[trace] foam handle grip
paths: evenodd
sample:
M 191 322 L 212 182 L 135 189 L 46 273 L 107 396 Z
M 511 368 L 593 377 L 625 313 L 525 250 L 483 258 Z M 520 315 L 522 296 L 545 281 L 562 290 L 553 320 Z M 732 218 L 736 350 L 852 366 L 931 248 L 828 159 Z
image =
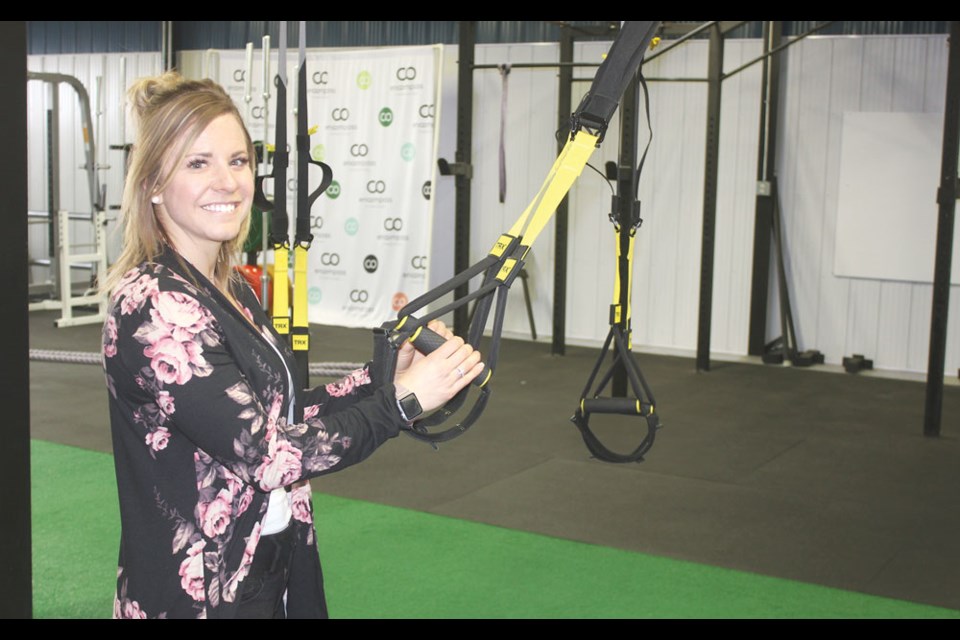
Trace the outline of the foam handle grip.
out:
M 583 399 L 582 404 L 584 413 L 618 414 L 631 415 L 642 415 L 642 404 L 637 399 L 625 398 L 593 398 L 591 399 Z
M 428 328 L 429 327 L 423 326 L 412 340 L 413 345 L 424 354 L 428 354 L 434 351 L 446 342 L 446 338 Z M 482 374 L 476 377 L 472 382 L 475 386 L 481 386 L 490 378 L 485 369 Z

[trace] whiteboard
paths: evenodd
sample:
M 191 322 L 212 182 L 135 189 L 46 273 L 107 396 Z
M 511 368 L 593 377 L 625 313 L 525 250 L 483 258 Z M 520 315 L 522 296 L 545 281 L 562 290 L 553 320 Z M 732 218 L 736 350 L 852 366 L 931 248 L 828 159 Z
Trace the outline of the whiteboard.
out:
M 835 276 L 933 283 L 938 211 L 936 199 L 942 160 L 942 138 L 944 117 L 942 113 L 844 112 L 843 119 L 834 270 Z M 960 227 L 955 220 L 951 269 L 951 284 L 960 284 Z

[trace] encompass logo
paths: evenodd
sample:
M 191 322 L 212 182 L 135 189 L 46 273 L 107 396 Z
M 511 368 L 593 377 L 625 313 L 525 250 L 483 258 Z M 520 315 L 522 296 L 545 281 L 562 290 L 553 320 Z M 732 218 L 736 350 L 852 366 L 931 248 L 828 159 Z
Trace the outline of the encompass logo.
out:
M 340 263 L 340 254 L 333 252 L 325 252 L 320 255 L 320 264 L 324 266 L 338 266 Z
M 325 277 L 336 276 L 346 276 L 346 270 L 339 267 L 341 263 L 341 257 L 339 253 L 327 251 L 320 254 L 319 258 L 320 268 L 316 270 L 317 274 Z
M 378 258 L 375 255 L 371 254 L 365 257 L 363 261 L 363 266 L 364 270 L 368 273 L 373 273 L 377 271 L 379 264 Z
M 355 143 L 350 145 L 349 150 L 350 159 L 346 160 L 343 164 L 350 167 L 375 167 L 376 161 L 372 158 L 367 158 L 370 154 L 370 147 L 365 143 Z
M 349 123 L 351 116 L 349 108 L 341 106 L 333 108 L 330 113 L 330 119 L 333 123 L 326 126 L 326 130 L 355 130 L 358 128 L 358 124 Z
M 404 242 L 409 239 L 409 235 L 404 230 L 406 225 L 404 218 L 397 216 L 386 216 L 382 222 L 382 232 L 378 233 L 376 240 L 389 243 Z
M 378 120 L 382 127 L 386 127 L 390 126 L 393 121 L 393 114 L 392 110 L 388 107 L 383 107 L 380 111 L 378 115 Z
M 417 109 L 418 119 L 411 125 L 415 128 L 424 130 L 433 128 L 435 124 L 435 119 L 436 109 L 435 104 L 421 104 Z
M 430 200 L 432 193 L 432 181 L 425 181 L 421 188 L 421 193 L 425 200 Z
M 414 144 L 409 142 L 402 145 L 400 151 L 400 155 L 403 160 L 408 162 L 413 160 L 415 156 L 415 148 Z
M 316 145 L 312 147 L 310 154 L 313 160 L 319 162 L 323 162 L 325 155 L 325 147 L 322 143 Z
M 365 184 L 361 195 L 358 200 L 365 203 L 382 204 L 392 202 L 392 197 L 387 194 L 387 189 L 385 181 L 376 179 L 370 179 Z
M 330 72 L 325 70 L 321 71 L 314 71 L 310 78 L 310 87 L 307 91 L 313 94 L 327 94 L 336 93 L 337 91 L 335 87 L 330 86 Z
M 408 91 L 423 88 L 423 83 L 417 81 L 418 71 L 415 66 L 401 66 L 395 69 L 393 81 L 390 86 L 390 91 Z
M 372 84 L 372 77 L 369 72 L 364 70 L 360 72 L 357 76 L 356 81 L 357 86 L 362 90 L 368 90 Z
M 404 271 L 402 277 L 413 280 L 423 280 L 426 278 L 427 262 L 427 255 L 415 255 L 410 258 L 409 265 L 414 271 Z
M 337 199 L 341 192 L 341 187 L 339 182 L 334 179 L 325 191 L 325 194 L 331 199 Z

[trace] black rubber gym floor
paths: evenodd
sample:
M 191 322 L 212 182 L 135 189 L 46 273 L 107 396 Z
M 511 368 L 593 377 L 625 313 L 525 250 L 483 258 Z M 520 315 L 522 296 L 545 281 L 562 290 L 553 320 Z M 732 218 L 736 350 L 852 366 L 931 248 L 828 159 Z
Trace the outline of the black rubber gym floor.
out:
M 550 355 L 550 344 L 504 340 L 487 410 L 470 430 L 436 450 L 405 435 L 387 443 L 364 464 L 313 481 L 317 491 L 536 533 L 960 610 L 960 385 L 950 377 L 944 390 L 940 437 L 923 436 L 925 382 L 887 378 L 868 372 L 849 374 L 836 367 L 799 368 L 713 360 L 710 372 L 696 372 L 694 359 L 638 354 L 638 362 L 653 391 L 663 426 L 644 462 L 622 465 L 593 460 L 570 418 L 599 351 L 570 346 L 564 356 Z M 31 437 L 102 451 L 111 451 L 104 382 L 100 366 L 31 360 Z M 30 313 L 30 349 L 94 352 L 99 349 L 100 326 L 54 328 L 55 311 Z M 370 358 L 373 338 L 368 330 L 312 326 L 311 362 L 358 362 Z M 624 453 L 637 444 L 646 428 L 642 419 L 594 416 L 590 425 L 618 430 L 609 436 Z

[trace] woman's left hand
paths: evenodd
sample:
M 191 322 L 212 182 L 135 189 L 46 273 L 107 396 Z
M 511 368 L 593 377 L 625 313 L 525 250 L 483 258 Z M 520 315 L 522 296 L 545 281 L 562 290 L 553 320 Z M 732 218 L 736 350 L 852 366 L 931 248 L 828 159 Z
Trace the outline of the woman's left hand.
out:
M 406 341 L 401 347 L 398 353 L 395 375 L 395 379 L 404 373 L 415 363 L 425 357 L 423 353 L 416 349 L 410 341 Z M 428 328 L 438 334 L 446 340 L 453 338 L 454 334 L 442 321 L 435 319 L 426 324 Z

